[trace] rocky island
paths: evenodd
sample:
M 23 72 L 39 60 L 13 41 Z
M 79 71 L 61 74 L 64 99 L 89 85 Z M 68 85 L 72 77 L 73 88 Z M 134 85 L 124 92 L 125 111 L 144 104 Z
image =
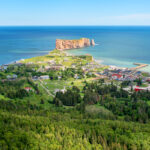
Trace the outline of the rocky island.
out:
M 87 38 L 82 38 L 80 39 L 72 40 L 68 40 L 56 39 L 56 49 L 59 50 L 65 50 L 74 49 L 86 47 L 90 46 L 94 46 L 95 44 L 94 39 L 91 40 Z

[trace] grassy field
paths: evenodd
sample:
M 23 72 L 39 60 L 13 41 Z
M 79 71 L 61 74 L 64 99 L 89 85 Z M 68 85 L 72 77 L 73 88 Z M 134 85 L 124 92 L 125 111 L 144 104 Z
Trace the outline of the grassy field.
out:
M 55 94 L 55 90 L 58 89 L 65 89 L 63 88 L 67 89 L 73 87 L 71 86 L 76 86 L 80 88 L 81 90 L 84 85 L 83 81 L 85 80 L 80 80 L 70 79 L 66 80 L 68 81 L 60 80 L 42 80 L 44 86 L 53 94 Z M 37 83 L 39 86 L 40 90 L 44 89 L 40 86 L 41 84 L 41 82 L 39 81 L 34 82 Z
M 150 85 L 146 84 L 142 84 L 141 87 L 148 87 Z
M 35 97 L 37 96 L 35 95 L 33 99 L 32 97 L 32 101 L 34 104 L 34 102 L 39 104 L 41 100 L 41 99 L 45 99 L 46 102 L 49 101 L 53 102 L 52 101 L 55 95 L 57 90 L 68 89 L 69 89 L 73 86 L 77 86 L 80 89 L 81 93 L 80 93 L 82 97 L 84 96 L 82 92 L 83 86 L 84 88 L 85 82 L 84 84 L 85 79 L 80 79 L 76 80 L 72 78 L 71 78 L 66 81 L 62 80 L 39 80 L 34 82 L 39 85 L 38 86 L 38 87 L 42 94 L 42 96 Z M 90 79 L 86 79 L 86 81 L 91 82 L 93 81 L 89 78 Z M 37 100 L 34 100 L 35 99 Z
M 49 65 L 50 60 L 51 61 L 55 61 L 56 64 L 60 64 L 66 67 L 71 67 L 72 64 L 83 65 L 92 61 L 91 56 L 87 56 L 83 57 L 79 56 L 72 56 L 67 54 L 66 52 L 57 50 L 55 50 L 51 51 L 48 55 L 33 57 L 28 59 L 22 60 L 19 62 L 26 64 L 35 64 L 45 66 Z
M 27 97 L 23 98 L 22 101 L 30 101 L 31 104 L 35 104 L 44 108 L 48 109 L 52 107 L 53 106 L 52 102 L 54 97 L 56 93 L 56 89 L 57 89 L 61 90 L 65 88 L 66 89 L 68 89 L 72 87 L 73 86 L 77 86 L 82 91 L 84 85 L 85 85 L 84 81 L 85 81 L 84 79 L 76 80 L 72 78 L 73 79 L 68 79 L 67 81 L 61 80 L 41 80 L 35 81 L 35 84 L 38 84 L 38 88 L 39 88 L 40 93 L 38 96 L 37 94 L 33 92 L 33 94 L 29 97 L 31 98 Z M 44 100 L 44 104 L 41 105 L 41 100 Z M 81 94 L 82 98 L 84 96 L 82 92 Z M 25 84 L 24 87 L 26 86 L 30 86 L 27 84 Z

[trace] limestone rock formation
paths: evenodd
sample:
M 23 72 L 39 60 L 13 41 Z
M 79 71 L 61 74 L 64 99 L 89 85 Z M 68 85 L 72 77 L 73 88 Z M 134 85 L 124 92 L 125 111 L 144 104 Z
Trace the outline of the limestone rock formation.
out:
M 91 45 L 94 46 L 95 46 L 95 42 L 93 38 L 91 41 Z
M 95 45 L 95 44 L 94 40 L 90 41 L 90 39 L 86 38 L 80 38 L 82 39 L 74 40 L 68 40 L 56 39 L 56 49 L 59 50 L 65 50 L 74 49 L 86 47 L 93 45 Z

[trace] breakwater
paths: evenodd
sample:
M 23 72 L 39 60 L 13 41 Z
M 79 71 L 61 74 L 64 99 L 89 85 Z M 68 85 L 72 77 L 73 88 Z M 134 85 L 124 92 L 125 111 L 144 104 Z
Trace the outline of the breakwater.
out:
M 135 63 L 132 63 L 137 66 L 129 69 L 131 70 L 137 70 L 148 66 L 148 64 Z

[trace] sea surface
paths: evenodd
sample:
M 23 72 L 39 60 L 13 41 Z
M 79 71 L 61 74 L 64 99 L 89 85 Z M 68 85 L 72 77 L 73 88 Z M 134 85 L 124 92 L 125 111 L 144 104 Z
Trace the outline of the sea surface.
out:
M 27 27 L 21 26 L 10 26 L 8 27 L 0 27 L 0 65 L 13 62 L 14 61 L 26 58 L 42 55 L 48 54 L 52 50 L 55 48 L 55 41 L 57 38 L 62 39 L 77 39 L 83 37 L 89 38 L 95 40 L 96 46 L 93 46 L 81 49 L 73 50 L 68 50 L 69 53 L 78 55 L 83 54 L 91 54 L 97 60 L 101 63 L 107 65 L 111 65 L 123 67 L 134 67 L 133 63 L 143 63 L 150 64 L 150 26 L 25 26 Z M 143 69 L 145 71 L 150 71 L 150 66 Z

